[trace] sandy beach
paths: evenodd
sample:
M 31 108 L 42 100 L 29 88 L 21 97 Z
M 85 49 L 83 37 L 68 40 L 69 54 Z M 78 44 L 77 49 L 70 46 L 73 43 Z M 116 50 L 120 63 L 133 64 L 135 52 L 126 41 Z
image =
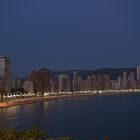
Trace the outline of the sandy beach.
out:
M 49 101 L 60 99 L 68 98 L 72 98 L 86 96 L 103 96 L 114 95 L 118 95 L 122 94 L 126 93 L 124 94 L 129 93 L 127 94 L 132 93 L 136 93 L 134 92 L 107 92 L 109 93 L 103 92 L 105 93 L 92 94 L 94 93 L 86 93 L 86 94 L 84 93 L 76 94 L 60 95 L 50 95 L 42 97 L 31 97 L 33 98 L 29 97 L 31 98 L 17 99 L 12 101 L 8 101 L 6 102 L 0 103 L 0 109 L 1 109 L 5 108 L 19 105 L 30 104 L 38 102 Z
M 74 97 L 89 96 L 96 96 L 92 94 L 76 94 L 78 95 L 75 94 L 73 95 L 59 95 L 51 96 L 37 97 L 27 98 L 21 99 L 17 99 L 12 101 L 8 101 L 6 102 L 0 103 L 0 109 L 1 109 L 14 106 L 26 104 L 30 104 L 38 102 L 49 101 L 56 100 L 57 99 L 61 99 Z

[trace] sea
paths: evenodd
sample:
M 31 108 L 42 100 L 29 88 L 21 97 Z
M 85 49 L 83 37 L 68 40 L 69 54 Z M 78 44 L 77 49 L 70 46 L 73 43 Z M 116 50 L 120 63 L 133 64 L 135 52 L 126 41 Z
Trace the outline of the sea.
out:
M 57 137 L 60 136 L 68 136 L 76 138 L 80 140 L 95 140 L 93 139 L 102 140 L 106 136 L 111 140 L 140 140 L 140 93 L 129 93 L 117 95 L 97 96 L 92 96 L 72 97 L 44 102 L 16 106 L 3 109 L 0 110 L 0 127 L 7 126 L 20 130 L 33 126 L 37 127 L 44 130 L 49 136 Z

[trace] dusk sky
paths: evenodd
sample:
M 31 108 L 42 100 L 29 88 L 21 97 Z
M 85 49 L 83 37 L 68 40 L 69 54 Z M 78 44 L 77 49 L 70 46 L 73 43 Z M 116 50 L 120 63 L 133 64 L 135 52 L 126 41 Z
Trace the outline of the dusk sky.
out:
M 140 0 L 0 0 L 0 54 L 11 57 L 12 63 L 12 67 L 14 75 L 23 75 L 30 72 L 33 69 L 46 67 L 52 70 L 84 69 L 95 69 L 105 67 L 132 67 L 140 64 Z

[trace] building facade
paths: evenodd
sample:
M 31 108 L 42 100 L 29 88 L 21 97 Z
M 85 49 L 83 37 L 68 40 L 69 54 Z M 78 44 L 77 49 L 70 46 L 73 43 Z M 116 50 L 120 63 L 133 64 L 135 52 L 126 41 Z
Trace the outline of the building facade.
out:
M 11 61 L 10 63 L 10 58 L 9 57 L 1 56 L 0 57 L 0 90 L 3 91 L 4 91 L 8 94 L 10 94 L 11 86 L 11 72 L 10 65 Z
M 138 66 L 137 69 L 137 81 L 139 81 L 140 83 L 140 66 Z
M 60 74 L 59 77 L 59 92 L 70 92 L 71 90 L 71 81 L 69 75 L 64 74 Z
M 29 75 L 29 79 L 33 84 L 33 88 L 34 86 L 33 90 L 35 94 L 39 93 L 40 95 L 44 95 L 45 92 L 51 92 L 51 88 L 50 79 L 51 74 L 50 70 L 44 68 L 38 71 L 32 71 L 30 77 Z

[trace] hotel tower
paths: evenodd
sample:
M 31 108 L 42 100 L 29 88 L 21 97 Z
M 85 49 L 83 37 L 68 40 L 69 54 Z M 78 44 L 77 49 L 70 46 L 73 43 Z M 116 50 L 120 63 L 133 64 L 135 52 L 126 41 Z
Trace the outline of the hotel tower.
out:
M 11 77 L 10 62 L 10 58 L 9 57 L 1 56 L 0 57 L 0 90 L 2 91 L 6 91 L 4 92 L 10 93 L 11 85 Z

